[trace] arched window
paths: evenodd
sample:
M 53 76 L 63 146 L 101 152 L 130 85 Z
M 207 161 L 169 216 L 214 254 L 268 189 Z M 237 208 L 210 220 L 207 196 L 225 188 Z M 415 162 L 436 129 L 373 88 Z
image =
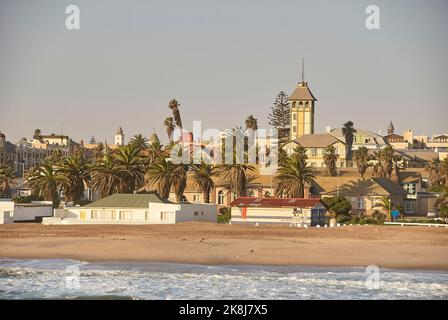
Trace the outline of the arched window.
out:
M 222 190 L 218 192 L 218 204 L 222 205 L 223 203 L 224 205 L 224 194 Z

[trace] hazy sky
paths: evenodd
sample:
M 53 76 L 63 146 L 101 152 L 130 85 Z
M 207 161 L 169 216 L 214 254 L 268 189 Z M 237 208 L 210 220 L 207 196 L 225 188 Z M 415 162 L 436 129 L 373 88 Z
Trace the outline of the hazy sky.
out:
M 112 141 L 116 128 L 122 125 L 127 139 L 138 132 L 147 136 L 155 130 L 165 141 L 166 135 L 162 122 L 169 115 L 168 102 L 173 96 L 180 101 L 184 126 L 191 130 L 192 120 L 202 120 L 203 127 L 223 129 L 243 124 L 245 117 L 252 113 L 258 119 L 260 127 L 267 127 L 267 115 L 275 95 L 282 89 L 291 94 L 300 77 L 301 57 L 306 59 L 305 77 L 318 100 L 315 114 L 316 132 L 324 132 L 326 126 L 336 127 L 348 120 L 354 121 L 355 126 L 384 133 L 391 119 L 398 133 L 412 127 L 417 134 L 436 134 L 448 131 L 448 1 L 424 0 L 266 1 L 217 1 L 59 0 L 0 0 L 0 129 L 14 143 L 23 136 L 31 137 L 34 129 L 39 128 L 45 133 L 60 133 L 62 121 L 64 132 L 77 140 L 88 140 L 93 133 L 98 140 Z M 81 28 L 77 32 L 65 29 L 65 8 L 73 3 L 80 7 Z M 365 26 L 365 8 L 372 3 L 380 7 L 381 30 L 369 31 Z

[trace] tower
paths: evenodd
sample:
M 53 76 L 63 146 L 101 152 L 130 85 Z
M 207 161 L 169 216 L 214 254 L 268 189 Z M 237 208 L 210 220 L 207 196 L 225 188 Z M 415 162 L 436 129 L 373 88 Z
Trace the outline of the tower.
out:
M 394 127 L 392 121 L 390 121 L 390 122 L 387 129 L 387 134 L 389 135 L 394 133 Z
M 123 129 L 120 127 L 119 127 L 116 132 L 115 137 L 115 144 L 121 146 L 125 145 L 124 144 L 124 136 Z
M 315 101 L 318 101 L 313 95 L 308 86 L 308 83 L 304 81 L 304 60 L 302 60 L 302 81 L 299 82 L 295 90 L 292 94 L 289 99 L 290 103 L 291 114 L 290 139 L 292 140 L 297 138 L 305 134 L 314 134 L 314 113 Z

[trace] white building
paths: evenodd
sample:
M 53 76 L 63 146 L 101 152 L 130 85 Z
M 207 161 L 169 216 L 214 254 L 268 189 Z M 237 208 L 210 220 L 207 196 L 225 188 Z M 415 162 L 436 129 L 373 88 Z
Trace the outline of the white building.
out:
M 12 201 L 0 201 L 0 224 L 4 224 L 16 222 L 40 222 L 43 218 L 48 217 L 52 217 L 53 213 L 53 207 L 52 202 L 44 201 L 33 201 L 30 203 L 15 203 Z
M 44 219 L 43 224 L 171 224 L 188 221 L 217 222 L 217 208 L 215 204 L 183 203 L 173 203 L 163 200 L 153 193 L 147 194 L 115 194 L 82 207 L 72 207 L 55 210 L 54 218 Z
M 122 127 L 119 127 L 116 132 L 115 136 L 114 137 L 115 145 L 119 146 L 123 146 L 124 144 L 124 138 L 125 140 L 124 133 Z

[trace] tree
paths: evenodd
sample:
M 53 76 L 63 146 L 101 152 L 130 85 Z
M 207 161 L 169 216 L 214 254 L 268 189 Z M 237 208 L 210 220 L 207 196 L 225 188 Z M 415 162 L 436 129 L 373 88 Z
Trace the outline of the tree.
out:
M 60 173 L 69 183 L 62 186 L 65 195 L 66 201 L 73 201 L 76 205 L 80 201 L 83 195 L 84 191 L 84 185 L 89 183 L 89 167 L 87 162 L 81 153 L 77 153 L 74 155 L 63 159 L 61 164 L 58 169 Z
M 166 152 L 165 151 L 163 148 L 163 146 L 160 142 L 159 140 L 156 140 L 149 144 L 147 151 L 148 151 L 148 159 L 150 164 L 154 162 L 159 158 L 164 157 Z
M 116 162 L 110 153 L 104 155 L 102 159 L 93 164 L 90 171 L 91 177 L 91 185 L 94 190 L 100 192 L 101 197 L 105 197 L 120 192 L 123 188 L 124 181 L 121 174 L 121 171 Z
M 286 160 L 285 163 L 279 166 L 278 174 L 275 179 L 276 183 L 276 190 L 277 194 L 292 198 L 304 198 L 304 188 L 306 184 L 312 184 L 315 180 L 315 169 L 309 166 L 306 160 L 304 161 L 302 157 L 298 154 L 294 154 Z
M 391 201 L 388 197 L 384 196 L 382 198 L 381 196 L 379 203 L 377 203 L 374 207 L 374 208 L 376 207 L 384 209 L 387 213 L 387 221 L 391 222 L 391 213 L 393 206 Z
M 8 166 L 4 165 L 0 165 L 0 193 L 10 194 L 10 187 L 12 183 L 13 185 L 13 180 L 15 176 L 13 170 Z
M 164 125 L 166 129 L 167 134 L 169 139 L 169 142 L 172 143 L 173 141 L 173 134 L 175 127 L 174 121 L 173 117 L 167 117 L 164 121 Z
M 278 134 L 280 141 L 284 141 L 288 139 L 287 129 L 290 125 L 290 109 L 289 98 L 287 94 L 282 90 L 276 97 L 273 104 L 271 108 L 271 114 L 267 116 L 269 120 L 269 124 L 276 128 L 278 130 Z
M 324 162 L 326 166 L 326 174 L 329 176 L 336 176 L 337 172 L 336 168 L 336 164 L 338 157 L 337 152 L 336 154 L 336 149 L 334 146 L 330 146 L 325 149 L 324 158 Z
M 369 165 L 370 158 L 367 147 L 362 146 L 353 152 L 353 158 L 356 164 L 358 171 L 361 176 L 361 178 L 364 178 L 364 175 L 366 171 L 370 164 Z
M 54 206 L 59 202 L 58 195 L 58 186 L 64 187 L 71 182 L 57 170 L 55 166 L 49 161 L 44 161 L 41 166 L 37 167 L 30 171 L 26 180 L 26 184 L 32 189 L 36 192 L 47 201 L 53 201 Z
M 170 162 L 163 158 L 159 158 L 157 161 L 149 165 L 148 169 L 145 175 L 145 178 L 148 183 L 153 184 L 156 188 L 158 193 L 161 198 L 166 200 L 169 198 L 170 188 L 171 190 L 172 178 L 174 169 L 174 165 Z
M 354 137 L 354 133 L 356 133 L 356 131 L 353 126 L 354 125 L 352 121 L 347 121 L 347 122 L 343 124 L 342 131 L 343 137 L 344 135 L 346 146 L 347 146 L 346 155 L 346 159 L 351 161 L 352 157 L 352 149 Z
M 250 129 L 254 130 L 254 131 L 258 129 L 258 123 L 257 119 L 252 116 L 254 115 L 249 115 L 245 121 L 245 123 L 246 129 Z
M 136 134 L 138 135 L 134 135 L 134 137 L 130 140 L 129 144 L 131 144 L 135 146 L 139 149 L 142 150 L 146 150 L 148 147 L 148 139 L 141 134 Z
M 210 203 L 210 193 L 214 187 L 214 181 L 213 179 L 217 174 L 216 168 L 209 164 L 202 162 L 200 165 L 196 164 L 191 166 L 191 170 L 193 183 L 196 187 L 200 188 L 203 194 L 203 198 L 205 203 Z
M 438 157 L 434 157 L 426 166 L 426 170 L 429 171 L 429 177 L 428 181 L 431 186 L 434 186 L 439 185 L 442 179 L 441 174 L 441 162 Z
M 169 103 L 168 107 L 171 109 L 174 121 L 174 123 L 178 128 L 179 126 L 181 137 L 181 141 L 183 140 L 182 133 L 183 135 L 183 130 L 182 121 L 179 108 L 180 105 L 176 99 L 172 99 Z
M 123 193 L 132 193 L 143 185 L 145 170 L 143 162 L 140 156 L 140 150 L 137 146 L 133 144 L 129 144 L 129 145 L 118 148 L 114 154 L 114 159 L 116 160 L 117 166 L 124 181 L 123 187 L 121 191 Z
M 103 158 L 104 154 L 105 148 L 104 144 L 101 142 L 99 142 L 93 151 L 93 156 L 95 161 L 99 161 Z
M 35 129 L 34 131 L 33 138 L 36 139 L 40 139 L 41 134 L 41 130 L 39 129 Z
M 352 208 L 350 201 L 349 201 L 343 196 L 334 196 L 330 197 L 326 197 L 322 199 L 324 203 L 327 207 L 329 211 L 334 213 L 336 216 L 343 215 L 347 216 L 350 215 L 350 212 Z
M 90 139 L 90 144 L 96 144 L 96 140 L 93 134 Z
M 179 203 L 182 201 L 182 197 L 185 189 L 186 188 L 187 180 L 188 165 L 184 164 L 175 164 L 173 167 L 173 171 L 172 178 L 171 182 L 177 203 Z

